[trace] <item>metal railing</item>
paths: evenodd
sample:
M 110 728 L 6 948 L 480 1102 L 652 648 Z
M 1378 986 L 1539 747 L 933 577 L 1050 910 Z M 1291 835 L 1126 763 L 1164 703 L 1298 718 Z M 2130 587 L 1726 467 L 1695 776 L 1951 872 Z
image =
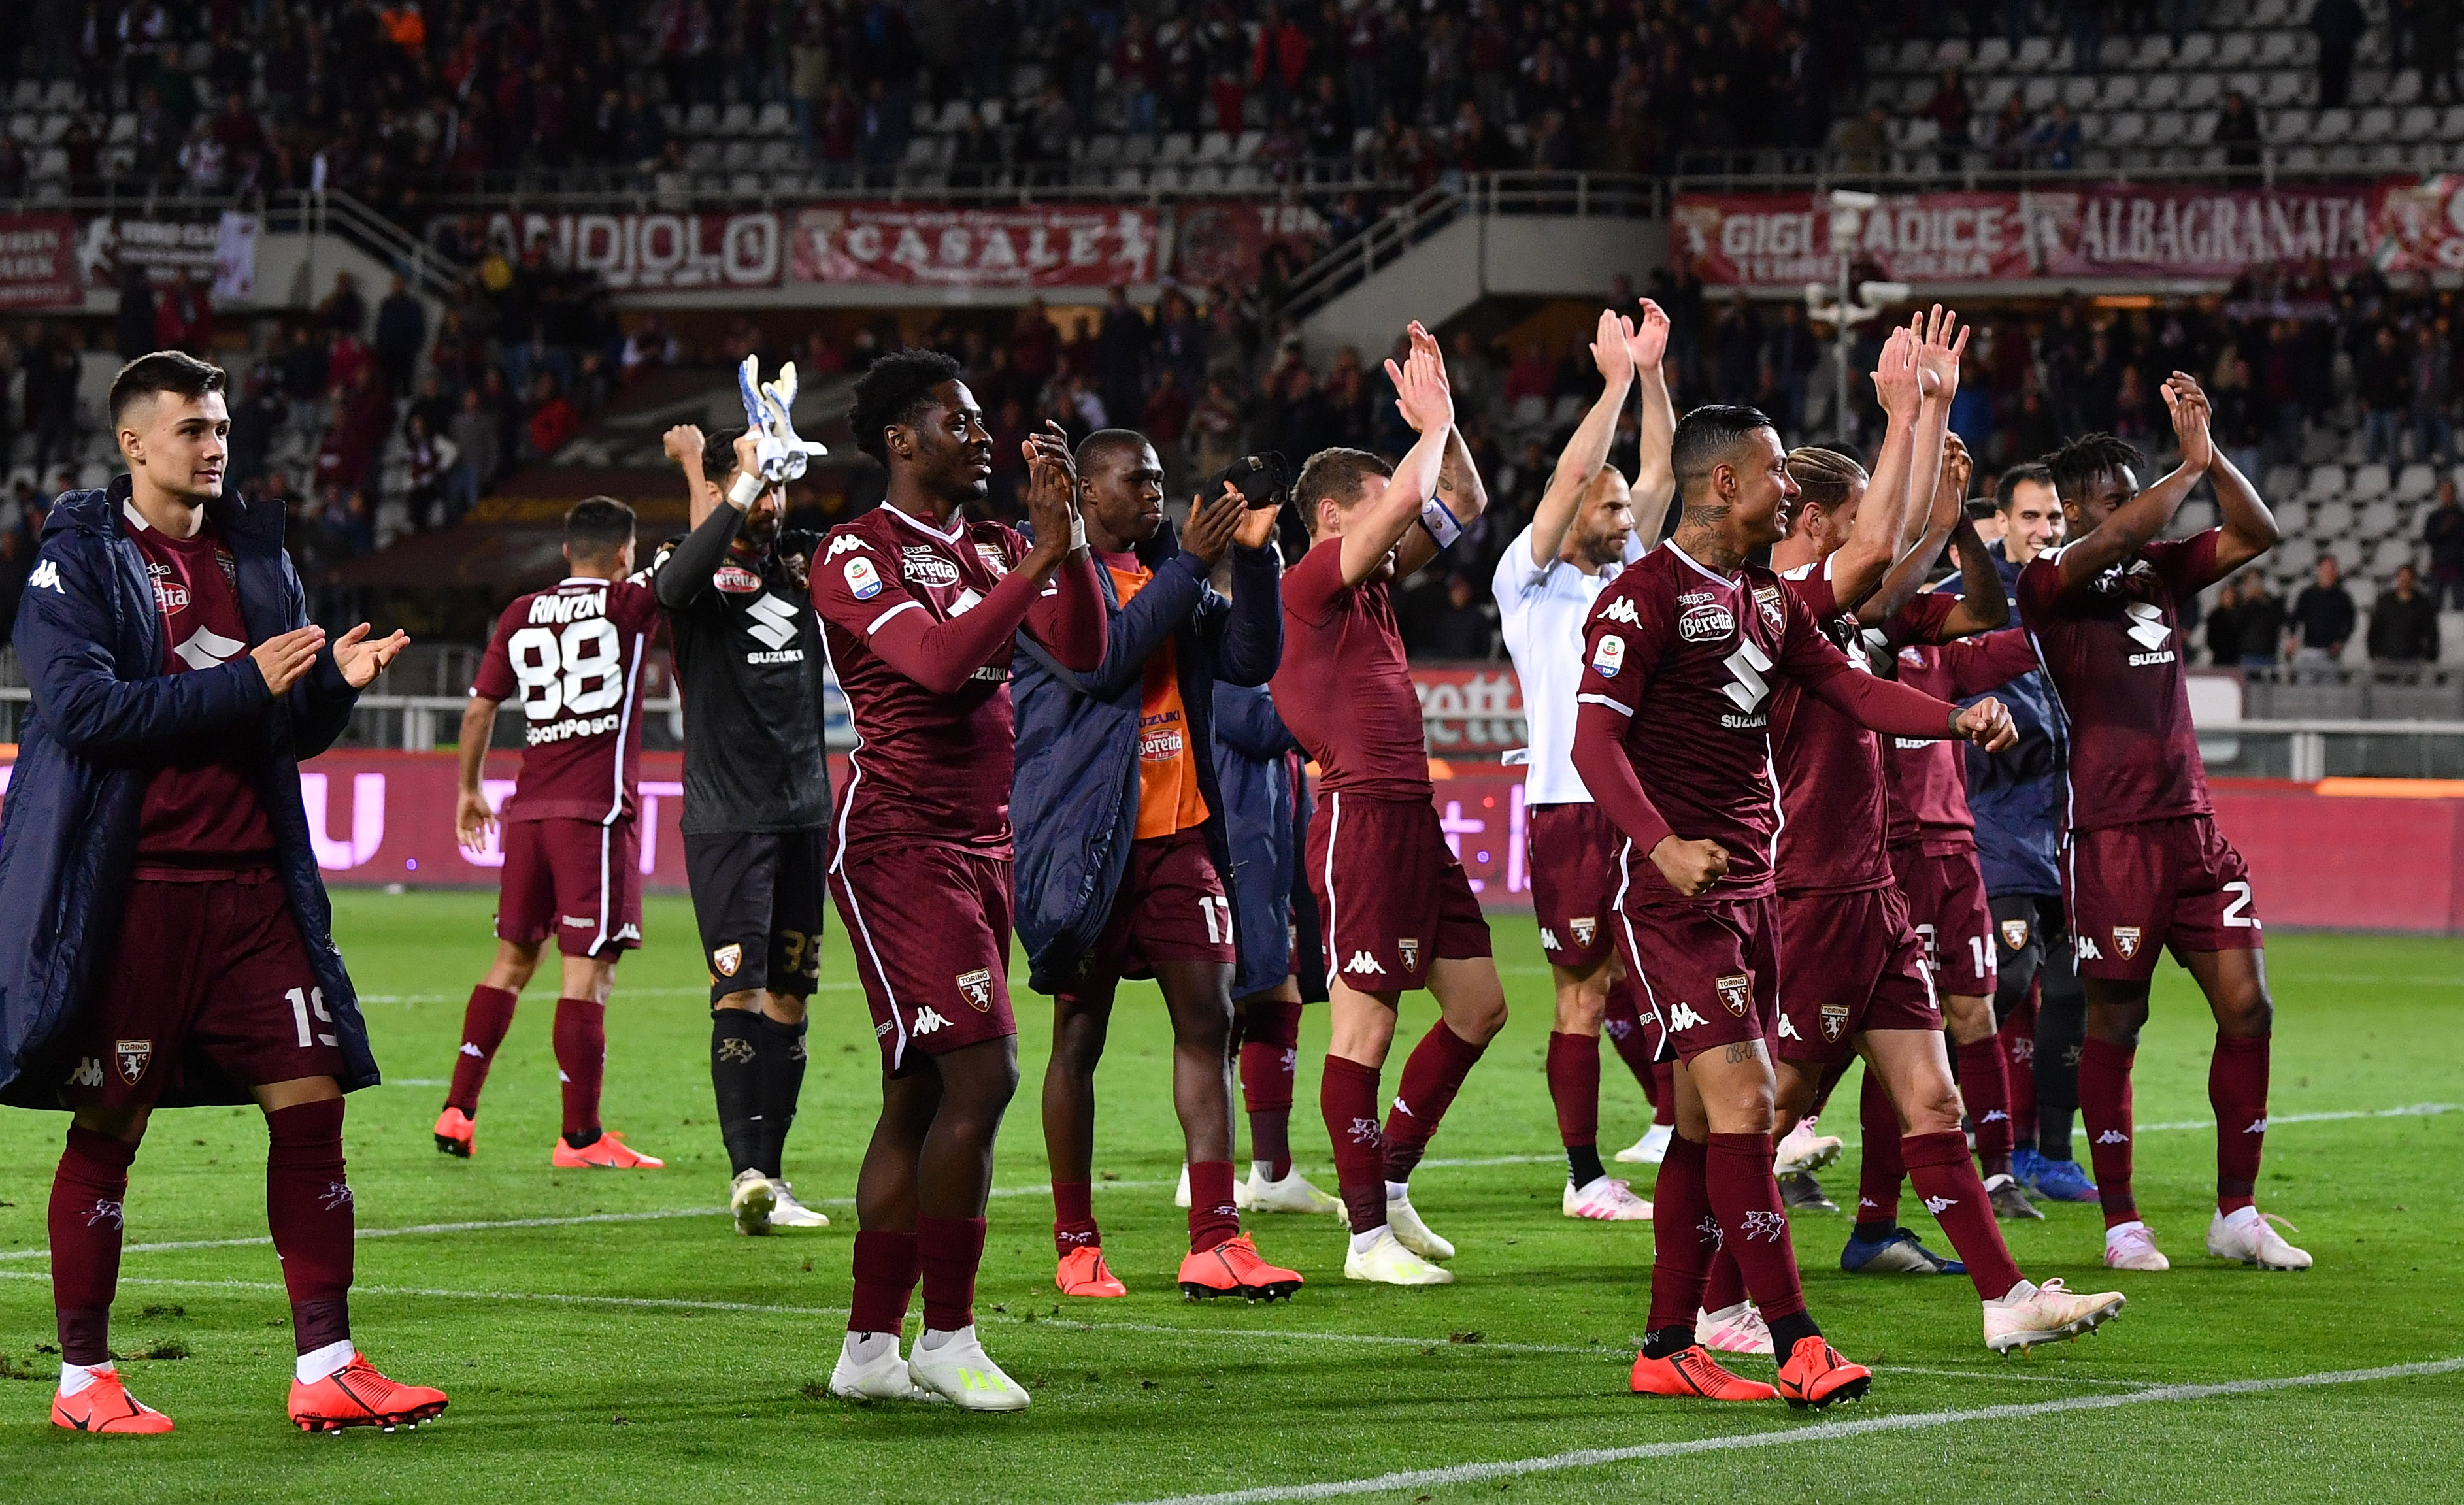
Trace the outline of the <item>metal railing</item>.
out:
M 403 274 L 415 291 L 439 298 L 449 294 L 460 271 L 436 251 L 355 196 L 340 191 L 256 190 L 242 194 L 202 195 L 171 189 L 154 179 L 104 180 L 90 193 L 61 198 L 0 198 L 0 211 L 54 213 L 130 219 L 202 222 L 231 211 L 258 215 L 266 232 L 330 236 L 347 242 Z
M 1776 148 L 1685 151 L 1676 155 L 1664 183 L 1670 192 L 1767 192 L 1817 191 L 1838 186 L 1882 190 L 2076 188 L 2101 183 L 2161 182 L 2256 187 L 2287 183 L 2363 182 L 2392 174 L 2410 176 L 2443 170 L 2438 166 L 2328 165 L 2317 148 L 2261 146 L 2250 162 L 2224 161 L 2224 149 L 2198 143 L 2154 148 L 2085 144 L 2071 151 L 2072 165 L 2057 166 L 2046 148 L 2024 148 L 2011 164 L 1995 148 L 1924 146 L 1885 147 L 1878 151 Z M 2464 145 L 2448 146 L 2444 171 L 2464 165 Z
M 2199 728 L 2198 738 L 2207 771 L 2213 775 L 2284 778 L 2307 783 L 2329 777 L 2464 779 L 2464 721 L 2254 720 Z

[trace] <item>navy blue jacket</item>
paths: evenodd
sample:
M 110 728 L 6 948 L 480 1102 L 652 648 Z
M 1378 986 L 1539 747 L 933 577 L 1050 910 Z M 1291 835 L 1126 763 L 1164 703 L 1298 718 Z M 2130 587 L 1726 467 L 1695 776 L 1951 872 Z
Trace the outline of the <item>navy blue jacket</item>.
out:
M 1048 993 L 1072 975 L 1107 922 L 1130 856 L 1138 797 L 1139 735 L 1146 660 L 1169 639 L 1173 643 L 1191 748 L 1205 749 L 1213 743 L 1213 687 L 1219 676 L 1236 685 L 1264 685 L 1281 657 L 1281 608 L 1277 561 L 1272 550 L 1234 547 L 1237 605 L 1210 587 L 1205 564 L 1181 551 L 1170 522 L 1136 554 L 1154 578 L 1122 607 L 1108 570 L 1096 571 L 1109 616 L 1105 658 L 1094 672 L 1078 675 L 1062 666 L 1022 630 L 1011 671 L 1017 743 L 1011 814 L 1015 836 L 1016 928 L 1030 959 L 1030 986 Z M 1212 757 L 1193 759 L 1208 809 L 1203 837 L 1240 921 L 1222 797 Z
M 1980 865 L 1989 896 L 2061 894 L 2057 852 L 2064 816 L 2067 744 L 2049 681 L 2040 669 L 2016 677 L 1993 692 L 2011 712 L 2020 739 L 2010 749 L 1991 754 L 1971 744 L 1966 749 L 1969 802 L 1975 821 Z M 2018 566 L 2010 563 L 1999 540 L 1987 546 L 2016 612 Z
M 163 747 L 210 727 L 253 721 L 268 751 L 259 791 L 275 840 L 277 867 L 346 1061 L 344 1090 L 375 1085 L 380 1079 L 352 985 L 330 934 L 330 912 L 302 803 L 297 760 L 324 751 L 344 730 L 357 698 L 327 649 L 284 697 L 274 699 L 252 657 L 193 672 L 164 675 L 162 627 L 143 557 L 121 528 L 131 482 L 123 474 L 104 490 L 64 493 L 49 513 L 14 633 L 33 695 L 0 820 L 0 1101 L 30 1107 L 59 1107 L 57 1089 L 75 1064 L 58 1058 L 66 1031 L 119 946 L 149 947 L 157 938 L 118 934 L 134 862 L 142 804 Z M 282 546 L 283 509 L 229 495 L 207 506 L 234 557 L 236 588 L 253 642 L 308 625 L 303 588 Z M 190 1073 L 162 1105 L 250 1101 L 245 1086 Z
M 1323 1000 L 1324 974 L 1316 910 L 1299 868 L 1313 803 L 1305 778 L 1294 780 L 1287 759 L 1299 747 L 1276 711 L 1268 688 L 1217 683 L 1214 703 L 1214 762 L 1228 818 L 1240 963 L 1231 992 L 1237 998 L 1266 991 L 1297 971 L 1305 999 Z M 1291 958 L 1295 940 L 1303 961 L 1296 969 Z

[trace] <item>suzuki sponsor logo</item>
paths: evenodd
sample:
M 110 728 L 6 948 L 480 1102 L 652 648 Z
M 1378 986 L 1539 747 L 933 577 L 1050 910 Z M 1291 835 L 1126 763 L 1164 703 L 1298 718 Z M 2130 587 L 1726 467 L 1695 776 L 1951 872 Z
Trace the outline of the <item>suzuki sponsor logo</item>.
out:
M 777 596 L 765 593 L 746 608 L 746 628 L 750 634 L 772 649 L 781 649 L 798 636 L 796 608 Z
M 172 651 L 193 670 L 203 670 L 217 666 L 230 661 L 248 647 L 244 642 L 224 637 L 204 626 L 200 627 Z

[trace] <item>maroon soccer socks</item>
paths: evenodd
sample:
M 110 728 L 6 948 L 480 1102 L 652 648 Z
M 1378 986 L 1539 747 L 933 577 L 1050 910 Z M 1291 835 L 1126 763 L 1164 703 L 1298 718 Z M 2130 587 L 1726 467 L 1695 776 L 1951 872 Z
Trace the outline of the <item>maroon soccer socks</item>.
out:
M 1672 1136 L 1660 1168 L 1653 1194 L 1655 1259 L 1651 1273 L 1648 1331 L 1657 1345 L 1664 1334 L 1683 1333 L 1673 1353 L 1691 1343 L 1697 1312 L 1701 1309 L 1713 1256 L 1721 1249 L 1721 1229 L 1713 1211 L 1706 1183 L 1706 1146 L 1680 1135 Z M 1650 1352 L 1653 1358 L 1668 1357 L 1667 1352 Z
M 307 1354 L 348 1338 L 347 1298 L 353 1273 L 355 1212 L 353 1194 L 346 1181 L 341 1137 L 345 1104 L 338 1098 L 274 1110 L 265 1115 L 270 1138 L 267 1167 L 267 1201 L 269 1225 L 291 1302 L 298 1353 Z
M 1057 1253 L 1065 1257 L 1077 1249 L 1100 1246 L 1100 1233 L 1091 1209 L 1091 1183 L 1056 1183 L 1052 1187 L 1055 1207 L 1054 1238 Z
M 1859 1101 L 1861 1145 L 1858 1202 L 1854 1216 L 1859 1236 L 1884 1236 L 1898 1225 L 1899 1196 L 1905 1174 L 1902 1157 L 1902 1128 L 1897 1111 L 1878 1073 L 1869 1069 L 1863 1076 Z
M 1386 1121 L 1384 1181 L 1406 1183 L 1467 1076 L 1486 1048 L 1464 1040 L 1441 1020 L 1433 1024 L 1405 1063 L 1393 1108 Z
M 858 1232 L 853 1240 L 853 1291 L 848 1326 L 849 1332 L 899 1335 L 921 1272 L 916 1232 Z
M 2272 1038 L 2265 1035 L 2248 1037 L 2217 1036 L 2211 1058 L 2209 1091 L 2217 1124 L 2217 1208 L 2226 1214 L 2255 1204 L 2255 1187 L 2263 1149 Z
M 49 1198 L 48 1224 L 58 1336 L 63 1362 L 88 1367 L 109 1363 L 108 1321 L 121 1258 L 124 1199 L 129 1170 L 138 1146 L 72 1125 Z
M 1548 1038 L 1545 1074 L 1569 1164 L 1569 1182 L 1579 1189 L 1604 1174 L 1596 1148 L 1601 1066 L 1599 1040 L 1595 1036 L 1552 1032 Z
M 559 1069 L 562 1112 L 562 1135 L 567 1145 L 578 1149 L 596 1142 L 601 1133 L 600 1113 L 606 1042 L 604 1006 L 590 999 L 559 997 L 552 1034 L 552 1043 Z
M 1956 1130 L 1908 1135 L 1900 1140 L 1906 1171 L 1916 1192 L 1943 1229 L 1983 1298 L 1992 1300 L 2005 1295 L 2023 1278 L 1997 1228 L 1991 1203 L 1963 1134 Z
M 2110 1041 L 2089 1038 L 2083 1044 L 2079 1074 L 2079 1090 L 2083 1126 L 2089 1140 L 2093 1169 L 2107 1229 L 2138 1219 L 2131 1181 L 2133 1122 L 2131 1078 L 2135 1050 Z
M 1240 1223 L 1234 1192 L 1235 1173 L 1233 1161 L 1194 1162 L 1188 1167 L 1191 1197 L 1188 1225 L 1191 1253 L 1206 1253 L 1240 1234 Z
M 1239 1076 L 1251 1130 L 1253 1159 L 1266 1166 L 1267 1179 L 1280 1181 L 1290 1173 L 1291 1162 L 1288 1140 L 1289 1116 L 1294 1102 L 1297 1069 L 1297 1049 L 1302 1007 L 1299 1003 L 1261 998 L 1246 1005 L 1240 1023 Z
M 454 1064 L 447 1105 L 475 1118 L 482 1090 L 491 1066 L 515 1016 L 517 995 L 512 992 L 481 985 L 473 988 L 467 1005 L 460 1047 Z
M 1976 1042 L 1955 1046 L 1958 1084 L 1975 1134 L 1977 1155 L 1987 1175 L 2010 1173 L 2014 1142 L 2013 1118 L 2010 1109 L 2011 1086 L 2002 1041 L 1998 1035 L 1991 1035 Z
M 987 1219 L 918 1216 L 915 1245 L 923 1293 L 925 1324 L 928 1330 L 956 1331 L 973 1324 L 972 1305 L 986 1235 Z
M 1323 1064 L 1320 1103 L 1331 1139 L 1339 1189 L 1353 1233 L 1362 1235 L 1385 1224 L 1387 1148 L 1377 1114 L 1380 1080 L 1377 1069 L 1330 1054 Z

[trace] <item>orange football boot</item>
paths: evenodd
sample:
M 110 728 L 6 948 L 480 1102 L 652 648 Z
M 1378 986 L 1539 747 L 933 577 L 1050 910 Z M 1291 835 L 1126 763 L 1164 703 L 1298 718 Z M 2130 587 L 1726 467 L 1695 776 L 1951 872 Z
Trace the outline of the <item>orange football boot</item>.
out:
M 175 1429 L 170 1417 L 134 1400 L 114 1369 L 96 1373 L 92 1383 L 74 1396 L 55 1394 L 51 1418 L 56 1427 L 87 1432 L 113 1434 L 165 1434 Z
M 292 1384 L 288 1407 L 290 1418 L 302 1431 L 334 1432 L 349 1427 L 379 1427 L 387 1431 L 435 1418 L 448 1407 L 448 1396 L 438 1389 L 399 1384 L 385 1377 L 361 1355 L 355 1353 L 347 1365 L 313 1385 Z
M 1719 1364 L 1699 1342 L 1666 1358 L 1653 1359 L 1639 1353 L 1630 1375 L 1630 1387 L 1634 1393 L 1681 1398 L 1700 1398 L 1727 1402 L 1749 1402 L 1778 1399 L 1781 1393 L 1770 1385 L 1735 1375 Z
M 1821 1408 L 1840 1402 L 1860 1399 L 1869 1392 L 1871 1377 L 1869 1369 L 1846 1361 L 1818 1335 L 1798 1340 L 1793 1346 L 1789 1359 L 1780 1366 L 1777 1378 L 1780 1392 L 1793 1408 Z
M 604 1130 L 598 1140 L 580 1149 L 573 1148 L 560 1136 L 555 1143 L 551 1164 L 558 1168 L 599 1168 L 621 1169 L 664 1168 L 664 1160 L 633 1150 L 625 1144 L 623 1133 Z
M 1125 1286 L 1109 1271 L 1099 1246 L 1078 1247 L 1061 1257 L 1055 1278 L 1058 1289 L 1066 1296 L 1098 1298 L 1124 1297 L 1128 1294 Z
M 433 1128 L 435 1145 L 438 1151 L 460 1158 L 471 1158 L 474 1152 L 475 1124 L 473 1120 L 457 1108 L 449 1105 L 443 1110 Z
M 1187 1254 L 1178 1272 L 1178 1282 L 1183 1295 L 1190 1299 L 1203 1299 L 1237 1294 L 1252 1301 L 1287 1298 L 1306 1282 L 1299 1273 L 1265 1262 L 1248 1234 L 1242 1234 L 1226 1240 L 1210 1251 Z

